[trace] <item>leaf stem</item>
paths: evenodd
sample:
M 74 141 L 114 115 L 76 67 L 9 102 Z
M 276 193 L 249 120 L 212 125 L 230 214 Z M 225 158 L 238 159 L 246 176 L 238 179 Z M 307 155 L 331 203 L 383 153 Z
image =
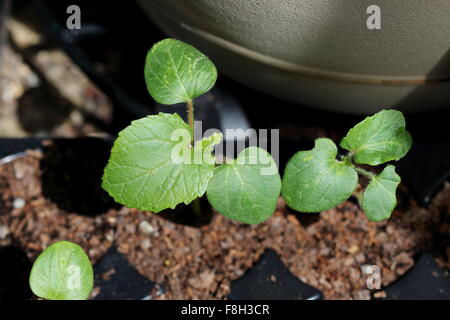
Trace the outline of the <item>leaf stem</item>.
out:
M 186 103 L 187 107 L 188 121 L 188 123 L 191 129 L 192 139 L 193 142 L 194 138 L 194 109 L 193 102 L 192 100 L 188 100 Z
M 362 168 L 355 166 L 354 165 L 354 169 L 359 173 L 366 176 L 370 179 L 374 178 L 375 176 L 374 174 Z
M 370 179 L 374 178 L 375 176 L 374 174 L 362 168 L 356 166 L 354 162 L 354 153 L 350 152 L 345 156 L 344 156 L 342 160 L 348 165 L 352 166 L 358 173 L 367 177 Z
M 200 198 L 196 198 L 192 203 L 192 209 L 194 213 L 197 217 L 202 217 L 202 210 L 200 200 L 201 202 Z
M 350 151 L 347 155 L 342 158 L 342 161 L 348 165 L 354 166 L 354 154 L 351 152 Z

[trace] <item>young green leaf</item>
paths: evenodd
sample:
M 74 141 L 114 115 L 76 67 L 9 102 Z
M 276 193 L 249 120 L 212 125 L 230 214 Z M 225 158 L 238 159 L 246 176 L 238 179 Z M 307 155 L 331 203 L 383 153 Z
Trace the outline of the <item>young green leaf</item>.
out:
M 144 72 L 147 88 L 151 96 L 158 102 L 162 104 L 172 104 L 186 102 L 191 100 L 201 95 L 211 89 L 217 78 L 217 71 L 214 65 L 206 56 L 190 45 L 174 39 L 165 39 L 155 44 L 147 54 Z
M 405 129 L 405 120 L 403 115 L 400 111 L 394 110 L 382 110 L 376 114 L 367 118 L 358 124 L 348 132 L 347 136 L 341 142 L 341 147 L 352 152 L 356 163 L 374 165 L 378 165 L 390 161 L 399 159 L 406 155 L 412 145 L 412 139 L 410 134 Z
M 396 174 L 394 166 L 389 165 L 378 175 L 373 177 L 370 182 L 363 195 L 362 202 L 362 207 L 370 221 L 380 221 L 389 218 L 397 203 L 396 192 L 397 187 L 401 181 L 400 177 Z
M 221 135 L 217 134 L 196 143 L 195 147 L 191 146 L 191 134 L 190 127 L 176 114 L 167 114 L 161 113 L 135 121 L 119 133 L 119 137 L 115 141 L 108 164 L 104 172 L 102 187 L 118 202 L 132 208 L 157 212 L 169 208 L 173 208 L 180 203 L 188 204 L 205 193 L 208 182 L 213 175 L 214 166 L 213 147 L 221 141 Z
M 53 300 L 84 300 L 88 298 L 93 286 L 93 271 L 89 259 L 81 247 L 76 244 L 66 241 L 62 241 L 53 244 L 44 250 L 37 258 L 32 268 L 30 276 L 30 286 L 34 294 L 44 299 Z
M 208 200 L 214 208 L 216 210 L 228 218 L 244 223 L 253 224 L 261 223 L 269 218 L 275 210 L 281 187 L 281 180 L 275 163 L 271 155 L 264 150 L 256 147 L 251 147 L 242 151 L 233 162 L 220 166 L 215 169 L 213 177 L 208 184 L 207 193 Z
M 348 198 L 357 187 L 358 174 L 351 166 L 336 160 L 337 152 L 337 148 L 332 140 L 324 138 L 316 139 L 314 150 L 298 152 L 288 163 L 286 167 L 282 185 L 282 194 L 287 204 L 294 209 L 303 212 L 318 212 L 330 209 Z

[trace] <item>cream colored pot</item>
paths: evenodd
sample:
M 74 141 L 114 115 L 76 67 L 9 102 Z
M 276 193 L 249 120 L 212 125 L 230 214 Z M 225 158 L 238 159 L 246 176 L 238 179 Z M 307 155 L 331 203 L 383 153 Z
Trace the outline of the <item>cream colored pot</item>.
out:
M 222 72 L 235 79 L 262 91 L 303 104 L 334 111 L 352 113 L 372 113 L 382 108 L 394 107 L 409 111 L 422 111 L 450 107 L 450 0 L 444 0 L 204 0 L 137 0 L 157 25 L 170 35 L 192 44 L 202 50 L 212 58 Z M 369 6 L 374 4 L 378 6 L 380 15 L 374 8 Z M 379 21 L 381 29 L 369 29 L 376 27 Z

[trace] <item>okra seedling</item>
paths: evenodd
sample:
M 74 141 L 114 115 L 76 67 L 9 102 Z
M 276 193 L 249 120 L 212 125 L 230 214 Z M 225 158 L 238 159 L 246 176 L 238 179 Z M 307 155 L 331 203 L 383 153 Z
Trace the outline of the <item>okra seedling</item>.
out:
M 93 271 L 89 259 L 81 247 L 76 244 L 66 241 L 61 241 L 53 244 L 44 250 L 38 257 L 34 263 L 31 272 L 29 281 L 32 292 L 37 296 L 43 299 L 52 300 L 84 300 L 88 298 L 93 286 Z
M 349 198 L 357 187 L 358 179 L 358 174 L 367 176 L 370 181 L 362 196 L 358 199 L 369 220 L 380 221 L 389 218 L 397 203 L 396 190 L 401 180 L 392 164 L 387 165 L 381 173 L 377 175 L 357 165 L 359 164 L 375 166 L 404 157 L 412 146 L 412 138 L 405 128 L 405 120 L 403 115 L 400 111 L 392 110 L 383 110 L 378 113 L 364 120 L 349 131 L 345 138 L 341 141 L 340 146 L 349 152 L 344 156 L 337 158 L 338 148 L 332 140 L 324 138 L 317 139 L 312 150 L 298 152 L 287 164 L 282 184 L 282 195 L 290 207 L 301 212 L 318 212 L 330 209 Z
M 192 46 L 174 39 L 165 39 L 154 45 L 148 53 L 145 64 L 144 73 L 146 83 L 149 93 L 158 103 L 166 105 L 186 103 L 188 123 L 184 122 L 177 114 L 160 113 L 134 121 L 118 135 L 111 152 L 110 158 L 104 172 L 102 187 L 118 202 L 132 208 L 155 212 L 174 207 L 181 203 L 188 204 L 207 193 L 208 200 L 217 211 L 230 218 L 245 223 L 259 223 L 267 219 L 274 212 L 281 188 L 281 180 L 277 170 L 269 174 L 263 170 L 276 167 L 274 160 L 265 150 L 253 146 L 242 151 L 235 160 L 230 160 L 219 167 L 212 153 L 215 146 L 221 142 L 222 135 L 218 133 L 194 142 L 194 99 L 210 90 L 217 80 L 217 72 L 213 63 L 204 55 Z

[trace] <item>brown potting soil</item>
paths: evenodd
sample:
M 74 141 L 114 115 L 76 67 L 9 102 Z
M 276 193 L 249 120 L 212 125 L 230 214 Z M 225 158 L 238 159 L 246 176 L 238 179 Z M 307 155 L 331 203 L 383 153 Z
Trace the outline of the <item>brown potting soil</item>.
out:
M 42 164 L 42 152 L 32 151 L 25 157 L 13 161 L 0 167 L 0 244 L 11 243 L 25 250 L 30 258 L 34 259 L 39 252 L 55 241 L 66 240 L 76 242 L 85 249 L 93 263 L 97 262 L 113 242 L 141 274 L 164 286 L 166 291 L 159 299 L 225 299 L 229 293 L 231 281 L 243 275 L 261 255 L 265 248 L 274 248 L 291 272 L 303 281 L 323 291 L 327 299 L 369 299 L 371 294 L 366 285 L 366 279 L 361 270 L 362 265 L 376 265 L 381 268 L 381 279 L 384 286 L 391 283 L 413 266 L 414 256 L 429 244 L 433 236 L 433 229 L 442 213 L 442 202 L 433 204 L 430 210 L 419 208 L 402 185 L 399 191 L 399 204 L 390 221 L 375 223 L 369 221 L 356 203 L 347 201 L 333 209 L 320 213 L 320 219 L 315 219 L 316 215 L 297 214 L 289 212 L 281 198 L 274 214 L 267 222 L 257 225 L 247 225 L 232 221 L 218 214 L 214 214 L 210 223 L 198 228 L 175 223 L 160 215 L 127 208 L 111 208 L 92 216 L 63 209 L 43 193 L 42 174 L 45 169 Z M 52 188 L 66 188 L 63 184 Z M 449 204 L 447 195 L 446 211 Z
M 430 206 L 429 209 L 437 212 L 440 216 L 439 223 L 436 227 L 435 239 L 434 244 L 437 255 L 436 262 L 437 260 L 438 265 L 442 267 L 447 275 L 449 274 L 450 270 L 450 183 L 446 182 L 443 189 L 435 196 L 433 201 Z

